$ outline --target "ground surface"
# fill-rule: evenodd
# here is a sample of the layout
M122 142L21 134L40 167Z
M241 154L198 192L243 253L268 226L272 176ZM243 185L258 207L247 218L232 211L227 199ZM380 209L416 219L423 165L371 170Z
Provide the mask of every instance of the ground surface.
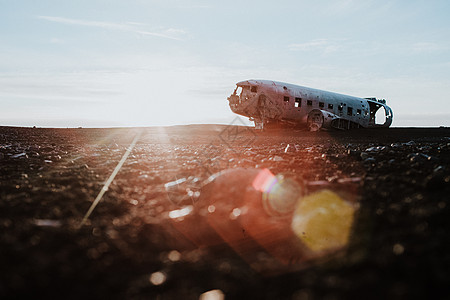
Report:
M224 294L226 298L284 299L413 298L450 298L450 130L446 128L370 130L343 132L272 132L258 133L243 127L210 125L160 128L128 129L49 129L0 127L0 298L62 298L177 299L198 299L203 293L213 290L212 295ZM358 207L348 246L340 251L323 253L308 262L298 261L285 268L276 264L276 259L256 247L249 236L240 252L220 236L202 212L209 195L201 187L210 175L222 170L240 168L267 168L274 174L285 174L302 186L305 194L324 187L352 192ZM138 132L140 136L130 155L86 223L80 228L80 222ZM236 200L222 197L219 190L217 211ZM175 192L166 184L178 179ZM173 214L191 213L185 218L175 219ZM244 179L237 186L246 184Z

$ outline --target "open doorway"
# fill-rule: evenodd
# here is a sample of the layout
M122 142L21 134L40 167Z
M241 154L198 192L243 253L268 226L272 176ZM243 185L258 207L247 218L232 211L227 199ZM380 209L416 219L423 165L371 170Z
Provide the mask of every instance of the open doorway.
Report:
M392 112L392 110L387 106L382 103L380 103L373 101L368 101L370 111L370 115L369 126L380 127L388 127L391 125L393 117Z
M386 117L387 113L384 107L379 107L376 112L375 115L375 125L384 125L386 122Z

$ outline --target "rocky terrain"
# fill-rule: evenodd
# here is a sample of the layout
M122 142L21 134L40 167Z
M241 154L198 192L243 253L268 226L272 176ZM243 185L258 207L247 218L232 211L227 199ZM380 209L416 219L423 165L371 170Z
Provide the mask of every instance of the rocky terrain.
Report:
M57 299L104 298L131 299L197 299L209 296L218 299L252 298L257 299L397 299L450 298L450 128L396 128L385 130L358 130L343 132L270 131L261 133L246 127L231 125L193 125L154 128L84 129L59 129L0 127L0 298ZM248 189L245 179L225 178L222 190L208 191L205 187L209 177L220 171L238 168L244 171L267 168L274 174L281 174L297 183L303 196L325 188L350 196L356 209L348 245L336 251L322 251L315 255L299 254L298 260L285 265L250 234L238 245L225 234L234 230L231 220L215 223L240 194L225 189L240 191ZM106 191L105 185L127 150L131 151ZM103 188L104 194L85 223L80 223ZM291 249L291 236L277 242L277 249ZM212 196L217 200L214 207L207 202ZM245 218L240 209L233 219Z

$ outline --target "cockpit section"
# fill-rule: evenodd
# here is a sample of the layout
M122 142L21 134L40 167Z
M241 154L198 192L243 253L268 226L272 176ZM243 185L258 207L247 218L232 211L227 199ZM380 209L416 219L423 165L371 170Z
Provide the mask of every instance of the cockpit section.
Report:
M241 85L239 83L233 93L228 99L230 102L230 104L240 104L245 102L254 97L257 93L258 87L254 85Z
M245 116L250 117L254 117L258 115L257 106L257 102L255 102L258 97L258 86L247 81L237 83L236 87L232 94L228 98L229 103L231 110L235 113Z

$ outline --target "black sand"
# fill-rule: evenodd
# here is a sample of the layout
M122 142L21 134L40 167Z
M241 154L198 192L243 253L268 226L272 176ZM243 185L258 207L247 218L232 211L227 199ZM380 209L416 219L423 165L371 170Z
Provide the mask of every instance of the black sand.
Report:
M57 299L113 298L124 299L196 299L205 292L219 288L227 299L242 298L267 299L425 299L450 298L450 128L415 128L312 133L273 131L259 134L245 127L209 125L159 128L144 128L140 139L87 223L78 230L81 220L119 161L139 129L51 129L0 127L0 298ZM180 178L195 179L202 183L214 172L237 167L270 169L274 174L285 173L309 189L330 185L340 188L351 182L360 205L348 247L336 254L330 254L294 269L259 272L225 243L197 247L173 225L167 214L185 204L186 200L167 193L163 185ZM163 274L162 283L150 280L152 274ZM198 199L192 203L194 210L202 205ZM295 149L285 152L288 144Z

